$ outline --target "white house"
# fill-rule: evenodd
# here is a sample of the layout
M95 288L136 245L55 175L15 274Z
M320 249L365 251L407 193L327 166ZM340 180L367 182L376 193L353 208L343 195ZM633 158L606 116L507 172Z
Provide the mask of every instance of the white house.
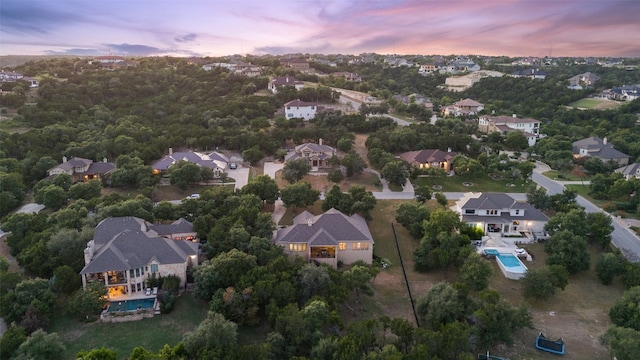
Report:
M304 102L300 100L294 100L289 102L284 105L284 110L286 119L301 118L305 120L310 120L315 118L318 108L317 104Z
M540 211L524 201L517 201L508 195L503 193L474 193L470 192L465 194L457 201L452 209L460 214L461 220L470 225L480 228L486 233L501 233L505 235L521 235L521 232L531 233L544 231L544 227L548 221L548 217Z
M478 122L478 130L485 133L500 132L502 135L512 131L522 131L527 138L529 146L534 146L536 142L540 137L540 129L541 121L531 118L518 118L515 114L512 116L480 116Z

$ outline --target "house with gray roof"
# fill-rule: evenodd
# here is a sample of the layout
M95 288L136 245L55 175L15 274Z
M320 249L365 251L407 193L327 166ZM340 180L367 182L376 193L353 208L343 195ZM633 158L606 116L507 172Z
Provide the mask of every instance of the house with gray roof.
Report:
M270 80L268 86L268 90L272 92L273 94L277 94L279 88L283 87L288 86L294 87L296 90L300 90L304 88L304 82L296 80L294 76L285 76L281 77L276 77Z
M572 143L572 150L574 158L588 157L595 157L600 159L605 162L613 161L620 166L623 166L628 164L630 156L619 151L614 148L613 144L609 143L606 137L602 139L596 136L576 141Z
M95 227L93 239L88 242L84 252L85 267L80 271L84 289L89 282L100 281L106 286L109 299L120 299L144 297L148 278L152 276L161 277L172 275L180 277L180 286L186 286L188 269L198 266L198 247L196 235L191 224L182 218L169 225L155 225L136 217L128 217L112 217L104 219Z
M67 174L71 177L73 182L86 181L94 179L100 179L106 177L116 169L115 163L107 162L106 158L101 162L95 162L92 160L83 158L75 157L68 159L65 155L62 160L62 163L55 166L48 170L48 175L53 176L61 174Z
M339 262L347 265L359 260L369 264L372 263L374 241L368 226L364 218L358 214L348 216L333 208L326 212L316 216L307 211L300 214L294 218L293 225L277 230L274 237L275 244L284 247L284 252L292 256L300 256L309 262L318 263L325 263L337 268Z
M215 177L219 176L223 172L227 169L230 160L224 155L218 152L212 152L208 154L203 153L190 150L179 152L173 152L172 148L169 149L169 154L152 164L153 172L161 173L165 173L171 166L180 161L185 161L193 163L201 167L206 167L211 169Z
M590 88L601 78L596 74L589 72L587 72L582 74L576 75L568 79L569 84L568 87L570 89L580 90L581 89Z
M618 173L623 174L626 180L629 180L633 178L640 179L640 163L634 163L615 169L615 172Z
M523 77L533 79L539 79L543 80L546 79L547 74L544 72L536 68L531 68L533 69L528 69L516 71L509 76L514 77Z
M459 154L453 151L449 148L446 152L438 149L427 149L402 153L399 157L410 165L419 169L440 168L448 173L452 168L452 160Z
M319 144L311 143L306 143L296 146L293 151L290 152L285 155L285 162L286 162L302 158L307 160L312 169L315 170L322 168L332 167L329 163L329 159L336 155L336 149L330 146L323 144L323 140L319 139Z
M461 220L467 224L480 228L486 233L501 233L504 235L521 235L522 232L531 233L544 231L544 227L548 221L548 217L543 213L526 202L522 201L517 201L508 195L503 193L476 193L470 192L463 195L455 204L452 209L460 214Z

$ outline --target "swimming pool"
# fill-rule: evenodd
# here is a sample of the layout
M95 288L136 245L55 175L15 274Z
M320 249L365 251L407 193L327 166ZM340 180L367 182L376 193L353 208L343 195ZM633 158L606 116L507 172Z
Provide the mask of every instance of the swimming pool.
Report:
M134 311L140 309L150 309L154 308L155 298L147 298L149 299L144 299L126 300L114 302L110 302L109 306L107 310L108 312L125 311Z
M517 280L523 277L527 271L527 267L514 255L509 253L501 253L495 249L485 249L484 252L486 254L495 256L498 265L503 273L503 275L509 279Z

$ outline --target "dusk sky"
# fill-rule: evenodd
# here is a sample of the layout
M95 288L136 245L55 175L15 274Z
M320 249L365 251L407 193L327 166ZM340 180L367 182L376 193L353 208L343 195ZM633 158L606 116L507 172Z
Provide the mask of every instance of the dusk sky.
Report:
M89 0L78 1L57 0L0 0L0 55L107 55L136 56L159 55L188 56L218 56L236 54L279 54L292 53L357 54L368 52L383 54L462 54L526 56L640 56L640 0L439 0L337 0L333 1L283 0Z

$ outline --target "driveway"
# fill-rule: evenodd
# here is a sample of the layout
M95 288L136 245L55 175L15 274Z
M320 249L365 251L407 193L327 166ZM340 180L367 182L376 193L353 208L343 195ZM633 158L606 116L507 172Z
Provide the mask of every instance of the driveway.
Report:
M276 172L280 170L284 167L284 163L269 162L265 162L264 165L264 175L267 175L274 179L276 178Z
M235 179L235 190L238 190L245 186L248 183L250 168L241 166L239 163L237 169L227 169L226 171L229 177Z

